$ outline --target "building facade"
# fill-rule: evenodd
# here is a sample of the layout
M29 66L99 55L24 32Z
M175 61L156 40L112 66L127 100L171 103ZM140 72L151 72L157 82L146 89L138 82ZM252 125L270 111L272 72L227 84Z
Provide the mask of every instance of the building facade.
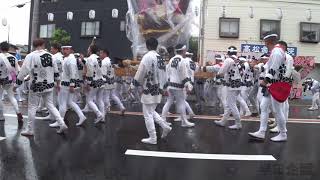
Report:
M34 0L31 7L32 11L30 21L31 28L30 35L30 41L36 37L40 37L49 41L52 36L53 31L58 28L66 30L71 36L71 42L76 52L86 53L88 46L92 42L93 37L97 37L97 44L101 47L108 48L112 57L119 57L128 58L132 57L131 47L131 43L126 36L126 24L127 0Z
M203 56L206 60L208 50L219 51L225 51L229 45L233 45L242 50L246 44L251 46L246 46L246 50L257 51L257 50L264 51L265 49L259 49L263 43L262 38L266 33L271 32L276 33L280 35L280 39L286 41L291 48L293 55L304 56L316 56L316 63L320 63L320 15L320 1L316 0L306 0L302 1L296 0L227 0L223 1L219 0L203 0L205 12L204 15L205 19L203 27Z

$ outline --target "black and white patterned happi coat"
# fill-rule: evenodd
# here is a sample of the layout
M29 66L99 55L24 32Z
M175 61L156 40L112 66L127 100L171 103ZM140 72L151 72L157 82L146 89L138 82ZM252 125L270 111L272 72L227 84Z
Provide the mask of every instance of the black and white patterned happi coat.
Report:
M53 63L53 55L48 52L44 50L37 50L26 56L26 57L17 78L16 84L21 85L24 79L27 75L30 75L30 83L31 81L30 88L31 92L36 93L41 93L51 91L53 90L55 80L58 80L60 77L58 68L56 64L57 63Z
M143 88L143 93L141 98L141 102L145 104L156 104L160 103L162 95L162 91L164 86L166 77L165 76L165 64L163 58L155 51L150 51L146 54L145 54L140 64L135 76L132 84L137 87L138 86L142 86Z

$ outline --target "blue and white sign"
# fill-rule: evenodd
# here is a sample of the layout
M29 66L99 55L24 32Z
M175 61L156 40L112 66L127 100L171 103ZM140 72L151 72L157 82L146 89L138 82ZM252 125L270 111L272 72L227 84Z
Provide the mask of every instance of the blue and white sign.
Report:
M266 46L264 45L248 44L241 44L241 51L244 53L248 53L252 52L257 53L268 53L268 50ZM288 54L290 54L292 56L297 56L297 47L288 47Z

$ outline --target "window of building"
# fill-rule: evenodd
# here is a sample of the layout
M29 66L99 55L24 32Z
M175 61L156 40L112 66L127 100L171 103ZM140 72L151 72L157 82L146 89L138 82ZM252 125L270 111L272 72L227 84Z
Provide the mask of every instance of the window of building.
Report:
M95 36L99 36L100 34L100 22L98 21L94 21L92 22L82 22L81 27L81 36L88 36L90 37Z
M262 39L268 34L277 34L279 39L280 39L280 35L281 23L279 20L269 20L261 19L260 22L260 39Z
M238 18L220 18L219 21L220 26L219 31L219 36L225 38L237 38L239 37L239 33L240 19Z
M311 23L301 22L300 25L300 41L303 42L317 43L320 42L320 24L318 23Z
M51 38L55 29L55 24L48 24L44 25L40 25L40 38Z

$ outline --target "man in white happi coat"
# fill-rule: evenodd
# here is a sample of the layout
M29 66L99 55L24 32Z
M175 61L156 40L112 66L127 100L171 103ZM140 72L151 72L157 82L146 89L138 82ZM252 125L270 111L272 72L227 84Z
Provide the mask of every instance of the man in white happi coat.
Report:
M77 60L72 52L72 46L68 45L64 45L66 46L62 46L63 56L64 56L62 68L61 84L61 88L59 94L60 94L59 107L59 111L61 116L65 119L65 115L69 107L73 109L79 117L79 122L75 125L80 126L86 120L85 116L78 105L75 101L75 97L76 89L79 89L81 85L79 83L79 76L77 64ZM57 127L58 123L56 122L52 124L50 124L50 127Z
M62 70L63 56L61 52L61 48L60 44L56 43L52 43L51 46L50 52L53 56L53 58L54 62L58 68L60 78L62 75ZM53 98L54 104L57 108L58 107L59 101L60 98L59 93L55 87L53 90ZM41 109L45 108L45 105L43 100L41 99L39 104L38 111L41 111ZM54 118L49 111L49 115L46 117L43 118L45 119L52 119ZM56 81L55 83L57 83ZM57 126L57 123L56 124Z
M23 132L21 132L21 135L26 136L34 136L34 123L36 112L40 99L42 98L50 112L52 114L59 124L59 129L56 133L63 133L68 128L53 103L53 89L55 86L54 82L59 80L59 73L58 68L54 62L52 54L44 50L45 45L45 41L42 39L37 39L33 41L34 51L26 56L24 63L17 78L17 86L21 85L24 79L28 75L30 75L30 86L28 102L28 116L27 123ZM56 86L59 90L59 81Z
M143 86L143 93L141 97L141 100L145 122L149 137L141 140L143 143L150 144L157 144L157 138L156 134L155 123L159 124L162 129L162 137L160 138L165 138L172 128L165 122L155 110L157 106L161 101L163 88L165 83L165 64L163 59L156 51L158 45L158 41L154 38L151 38L146 41L146 45L149 52L143 56L142 60L136 73L132 84L131 85L131 89L139 86Z
M186 55L185 60L187 64L188 74L188 75L191 79L192 84L194 85L195 81L194 80L194 76L195 72L199 71L199 67L192 59L193 53L191 53L187 52ZM185 101L186 111L188 114L189 115L188 118L189 119L193 118L195 115L195 114L190 105L187 101L187 97L188 95L185 89L184 88ZM181 117L179 117L174 120L176 121L181 121Z
M278 44L283 45L284 48L286 52L286 59L285 63L286 69L283 81L290 83L292 86L293 82L295 82L299 83L301 80L300 74L295 71L294 68L294 62L293 58L287 51L287 43L283 41L279 41ZM289 115L289 98L283 103L284 112L285 118L286 116L286 121L288 121ZM274 128L270 129L270 132L273 133L279 133L279 128L277 124ZM298 75L299 77L296 76Z
M265 78L259 83L263 88L263 95L262 100L260 106L261 110L260 123L260 127L257 132L249 133L249 136L255 138L259 140L264 140L265 138L270 110L270 105L271 105L280 133L276 136L270 139L275 142L279 142L286 141L287 139L286 119L284 107L283 103L281 103L274 99L268 90L268 86L276 82L280 82L284 80L284 78L286 71L286 63L285 46L277 43L277 39L278 35L274 34L268 34L264 39L266 45L268 49L271 53L268 61L265 65Z
M186 115L185 96L184 90L186 90L188 94L192 91L193 87L191 80L191 77L189 77L188 70L188 66L185 59L184 58L187 51L187 49L186 45L178 44L175 49L176 53L176 55L172 58L170 60L167 66L167 81L166 86L168 90L168 94L169 96L166 103L163 108L162 113L162 118L164 118L165 120L171 105L174 100L176 101L176 108L181 117L181 126L184 127L194 127L194 123L189 122Z
M223 108L224 109L225 109L226 103L226 89L224 85L224 77L215 76L213 79L214 80L214 84L217 90L217 96ZM202 69L201 70L205 72L210 72L216 74L218 73L223 65L223 57L219 54L218 53L215 57L215 61L216 61L214 65L212 66L208 66L202 67Z
M314 111L319 109L320 101L319 93L320 91L320 83L316 80L311 78L307 78L305 82L305 83L307 87L306 89L310 90L312 93L312 106L309 108L307 109L310 111Z
M237 48L231 45L228 49L228 56L224 62L223 66L222 66L217 75L219 77L224 77L225 79L226 84L227 88L227 104L224 110L224 114L222 118L222 120L216 121L215 120L215 124L222 127L226 126L228 120L231 114L232 114L235 120L235 124L231 126L229 126L229 129L236 130L241 129L242 127L240 118L240 114L236 103L237 99L241 92L242 81L238 65Z
M121 112L121 115L124 115L126 109L121 101L115 92L115 74L113 66L109 57L109 51L106 49L102 49L104 50L100 50L100 59L102 59L102 71L103 77L105 81L104 92L104 102L105 106L107 109L107 111L110 111L111 103L110 104L110 99L112 99L116 104L119 108Z
M23 123L23 118L19 108L18 103L15 97L14 98L13 85L13 79L18 73L20 69L20 67L17 61L16 57L15 57L8 53L10 47L9 43L3 41L0 45L1 54L0 55L0 97L2 97L4 91L7 92L8 97L17 115L19 128L20 127L22 127ZM4 121L5 119L3 113L3 102L1 99L0 104L0 121Z
M97 46L95 45L91 45L88 49L88 53L89 57L87 59L85 66L86 81L87 99L87 103L90 109L92 109L96 115L96 119L94 123L104 122L105 120L105 110L103 96L104 98L104 82L101 68L102 64L102 62L97 54L99 50Z
M250 90L252 86L252 82L253 74L250 67L249 63L247 61L246 57L239 57L239 65L238 65L242 79L242 83L241 92L237 99L240 104L240 115L243 116L248 117L252 115L252 114L247 103L248 101L248 97Z

